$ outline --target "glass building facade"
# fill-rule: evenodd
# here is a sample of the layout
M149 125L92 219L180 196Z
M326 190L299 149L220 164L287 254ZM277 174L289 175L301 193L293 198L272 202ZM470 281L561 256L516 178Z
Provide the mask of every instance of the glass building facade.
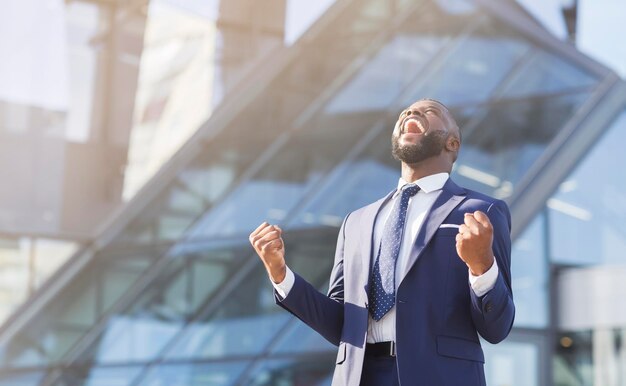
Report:
M615 74L542 31L513 3L493 1L394 0L335 1L293 44L282 46L221 99L204 123L137 195L93 244L79 252L0 329L0 385L329 385L334 365L335 348L275 304L266 274L248 243L247 234L264 220L280 224L285 231L288 265L325 292L339 225L346 214L383 196L396 185L400 167L390 154L390 134L398 113L412 101L426 96L444 101L455 116L463 133L463 146L452 176L459 184L508 201L513 215L513 287L517 313L513 331L506 341L497 345L484 344L488 385L498 386L569 385L622 385L626 377L625 352L621 345L626 318L609 306L600 310L606 318L577 318L590 313L572 300L570 288L583 281L590 283L587 306L597 302L594 284L624 268L625 225L621 140L626 132L626 86Z

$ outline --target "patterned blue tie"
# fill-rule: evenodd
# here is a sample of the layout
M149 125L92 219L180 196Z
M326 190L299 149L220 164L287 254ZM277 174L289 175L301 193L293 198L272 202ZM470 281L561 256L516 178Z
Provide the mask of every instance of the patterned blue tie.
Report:
M374 320L378 321L395 305L395 265L400 249L409 199L417 193L420 188L414 184L408 184L403 188L400 200L396 198L389 217L384 226L382 237L377 258L375 262L370 280L369 299L370 303L369 308L371 314Z

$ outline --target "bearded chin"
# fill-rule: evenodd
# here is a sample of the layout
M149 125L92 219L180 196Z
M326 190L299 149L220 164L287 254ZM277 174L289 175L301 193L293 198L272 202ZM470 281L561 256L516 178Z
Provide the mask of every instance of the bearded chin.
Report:
M392 154L395 159L408 164L413 164L418 163L432 157L438 156L443 150L445 143L445 137L436 132L423 137L420 143L414 144L408 144L400 145L398 136L392 136Z

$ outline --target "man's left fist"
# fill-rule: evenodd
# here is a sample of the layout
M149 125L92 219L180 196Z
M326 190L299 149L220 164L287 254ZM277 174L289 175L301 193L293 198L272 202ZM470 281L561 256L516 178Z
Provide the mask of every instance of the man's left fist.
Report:
M480 276L490 269L494 262L494 258L492 250L493 234L493 227L487 215L481 211L477 211L472 213L465 213L464 220L464 224L460 225L459 232L456 236L456 249L459 256L466 264L474 276Z

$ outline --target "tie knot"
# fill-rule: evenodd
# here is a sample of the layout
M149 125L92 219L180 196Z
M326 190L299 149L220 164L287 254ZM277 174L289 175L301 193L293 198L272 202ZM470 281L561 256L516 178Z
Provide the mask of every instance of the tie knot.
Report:
M405 197L411 197L415 195L420 189L419 185L413 184L409 184L405 185L402 191L402 196Z

